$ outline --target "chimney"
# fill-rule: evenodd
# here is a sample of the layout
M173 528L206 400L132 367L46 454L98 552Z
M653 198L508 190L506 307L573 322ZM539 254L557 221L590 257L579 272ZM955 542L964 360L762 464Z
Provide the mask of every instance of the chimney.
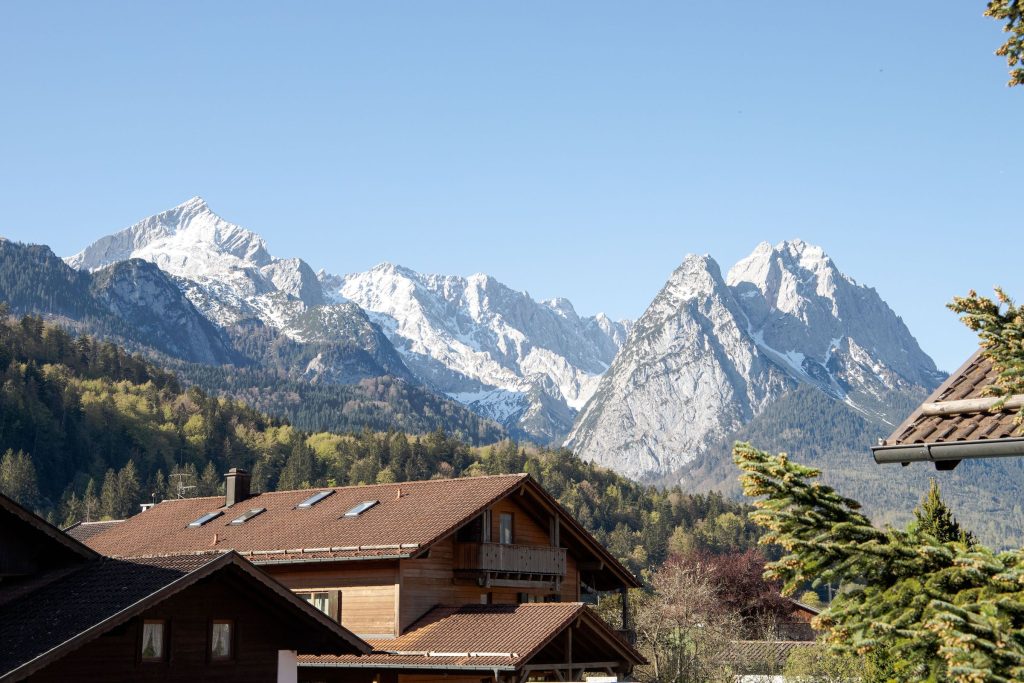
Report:
M236 468L231 468L226 475L226 489L225 506L230 507L237 503L244 501L250 497L250 476L248 472L242 469Z

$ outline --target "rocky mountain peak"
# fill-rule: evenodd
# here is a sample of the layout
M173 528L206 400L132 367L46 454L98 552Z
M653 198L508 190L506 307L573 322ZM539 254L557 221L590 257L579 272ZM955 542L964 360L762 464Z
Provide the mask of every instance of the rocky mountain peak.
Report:
M710 444L719 442L798 385L809 385L875 421L890 422L894 400L933 388L942 377L903 324L875 292L842 273L822 248L796 239L773 245L764 242L731 269L726 281L710 256L687 255L637 322L590 401L584 407L566 444L584 456L636 477L660 476L701 455Z
M140 258L156 263L166 271L185 276L215 267L247 266L263 267L272 261L265 242L259 235L225 220L211 210L201 197L196 196L177 206L144 219L114 234L102 238L78 253L65 259L68 264L78 269L93 271L111 264L131 258Z

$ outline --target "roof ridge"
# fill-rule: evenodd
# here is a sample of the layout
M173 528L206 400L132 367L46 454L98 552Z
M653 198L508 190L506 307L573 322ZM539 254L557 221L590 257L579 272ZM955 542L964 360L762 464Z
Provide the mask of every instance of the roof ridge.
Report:
M445 478L412 480L397 482L347 485L341 486L321 486L298 489L258 492L254 492L247 500L261 496L268 495L290 494L329 490L336 491L375 488L418 486L455 482L463 482L505 478L521 480L531 477L528 472L514 473ZM166 499L159 504L183 501L194 501L224 499L223 495ZM123 520L105 520L109 521L125 521Z

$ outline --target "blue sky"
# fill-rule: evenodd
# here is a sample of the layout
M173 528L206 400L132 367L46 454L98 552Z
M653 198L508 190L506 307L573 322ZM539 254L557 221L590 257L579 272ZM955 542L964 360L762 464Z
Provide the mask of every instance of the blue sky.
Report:
M1014 238L1020 233L1023 90L1006 88L1006 65L992 53L1003 38L997 23L983 17L984 1L935 3L445 2L302 3L5 3L0 12L0 235L50 245L62 256L77 251L89 241L199 194L223 217L262 233L278 256L301 256L317 268L346 273L389 259L422 271L464 274L484 271L539 298L568 296L580 312L637 317L686 252L711 253L725 269L761 242L797 237L823 245L844 271L879 290L942 368L953 369L972 350L974 339L943 306L955 294L1001 284L1024 299L1024 276Z

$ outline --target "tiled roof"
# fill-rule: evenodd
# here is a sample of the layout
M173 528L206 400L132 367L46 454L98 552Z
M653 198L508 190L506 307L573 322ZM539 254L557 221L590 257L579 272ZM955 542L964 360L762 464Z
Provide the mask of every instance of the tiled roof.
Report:
M82 543L66 534L5 495L0 494L0 522L9 532L22 533L33 539L31 545L35 546L37 555L47 555L52 560L59 556L77 561L96 559L98 554Z
M87 542L89 538L103 532L111 527L124 521L125 520L105 520L107 521L84 522L79 522L64 530L65 533L83 543Z
M527 478L524 474L508 475L264 493L252 496L229 509L223 507L224 497L167 500L87 539L87 545L100 552L115 557L128 557L232 549L256 563L279 561L405 557L415 555L485 509L490 503L515 489ZM308 509L296 509L296 505L320 490L334 492ZM378 504L355 517L344 517L346 511L367 500L378 500ZM187 525L205 514L220 510L224 514L200 527L192 529ZM231 520L256 507L266 511L239 525L230 525Z
M1013 409L996 412L976 409L970 412L951 412L947 414L929 415L925 407L929 404L985 398L984 389L996 383L996 374L990 362L979 349L958 371L953 374L886 439L879 445L884 446L895 446L913 444L931 444L1001 439L1018 436L1014 420L1017 410Z
M15 673L18 679L86 642L218 570L233 565L251 582L291 604L296 626L310 629L306 634L336 652L364 652L370 650L365 643L234 553L222 552L125 560L102 558L87 562L72 570L59 570L58 575L31 592L22 592L0 608L0 681Z
M102 559L89 562L45 585L43 589L34 591L4 605L0 613L0 677L76 637L203 566L218 559L221 555L173 557L133 561Z
M620 660L635 664L644 662L643 657L582 603L533 603L514 605L473 605L436 607L413 624L402 636L392 639L368 641L375 651L371 654L358 656L300 656L299 666L361 668L515 670L526 664L546 645L578 619L591 630L594 638L602 638L605 660Z

